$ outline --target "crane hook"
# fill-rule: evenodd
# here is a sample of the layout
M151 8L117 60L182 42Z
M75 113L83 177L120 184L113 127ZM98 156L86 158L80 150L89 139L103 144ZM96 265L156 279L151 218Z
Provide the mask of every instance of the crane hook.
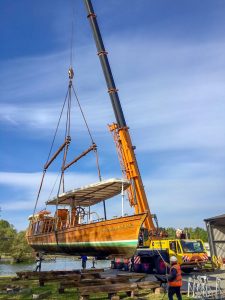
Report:
M70 69L69 67L68 73L69 75L69 79L73 79L74 75L74 72L72 67Z

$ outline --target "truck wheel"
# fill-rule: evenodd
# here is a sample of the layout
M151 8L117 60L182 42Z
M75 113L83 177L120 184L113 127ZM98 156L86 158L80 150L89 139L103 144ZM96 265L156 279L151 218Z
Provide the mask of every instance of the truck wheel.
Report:
M160 256L158 256L155 261L155 264L156 270L158 274L165 274L166 272L166 267L163 261Z

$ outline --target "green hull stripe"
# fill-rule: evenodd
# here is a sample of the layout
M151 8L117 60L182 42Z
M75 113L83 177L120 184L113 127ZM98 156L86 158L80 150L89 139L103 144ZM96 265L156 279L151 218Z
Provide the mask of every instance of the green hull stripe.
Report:
M74 246L78 247L81 246L87 246L102 247L106 246L107 247L136 247L138 241L136 240L130 240L128 241L117 241L91 242L85 242L61 243L35 243L32 245L36 245L55 246L69 246L67 247Z

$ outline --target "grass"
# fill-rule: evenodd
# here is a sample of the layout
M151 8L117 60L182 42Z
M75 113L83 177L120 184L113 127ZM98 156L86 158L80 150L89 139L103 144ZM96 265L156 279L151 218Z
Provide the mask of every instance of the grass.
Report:
M5 300L19 300L23 299L25 300L29 300L33 299L33 294L39 294L43 292L50 291L52 294L45 298L51 300L65 300L69 299L78 300L79 298L75 288L66 290L64 294L58 294L58 283L54 282L55 283L46 283L44 287L39 287L39 280L23 280L11 281L12 277L0 276L0 300L4 299ZM165 300L169 298L165 295L161 294L160 295L156 295L148 290L141 290L138 297L133 298L127 297L125 293L119 293L122 299L126 300L131 299L143 299L160 300L164 299ZM25 289L23 293L12 294L8 294L5 292L1 294L2 289L7 285L12 286L19 286ZM106 294L100 294L92 295L89 299L108 299ZM191 299L183 295L183 300Z
M76 294L76 289L70 289L65 292L65 294L59 294L58 291L58 284L56 283L46 283L44 287L39 287L39 281L37 280L25 280L11 281L11 277L0 277L0 292L6 285L13 286L19 286L23 288L24 288L24 292L14 294L0 293L0 299L9 300L22 300L20 299L28 300L33 299L32 295L35 294L39 294L43 292L50 291L51 291L51 295L46 299L56 299L60 299L64 300L69 299L74 299L74 300L78 299L77 295Z

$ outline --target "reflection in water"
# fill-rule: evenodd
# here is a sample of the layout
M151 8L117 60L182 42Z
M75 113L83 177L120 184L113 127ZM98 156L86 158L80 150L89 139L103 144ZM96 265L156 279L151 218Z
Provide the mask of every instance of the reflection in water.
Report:
M42 262L42 271L59 270L66 270L81 269L81 260L75 260L71 258L67 257L69 258L57 258L56 261L50 261ZM11 264L1 263L0 261L0 275L15 275L16 272L23 271L31 271L35 270L36 265L34 261L34 263L27 263ZM96 262L95 267L98 268L109 268L110 266L110 260L101 260L97 261ZM92 266L92 260L88 260L87 263L87 268L91 268Z

